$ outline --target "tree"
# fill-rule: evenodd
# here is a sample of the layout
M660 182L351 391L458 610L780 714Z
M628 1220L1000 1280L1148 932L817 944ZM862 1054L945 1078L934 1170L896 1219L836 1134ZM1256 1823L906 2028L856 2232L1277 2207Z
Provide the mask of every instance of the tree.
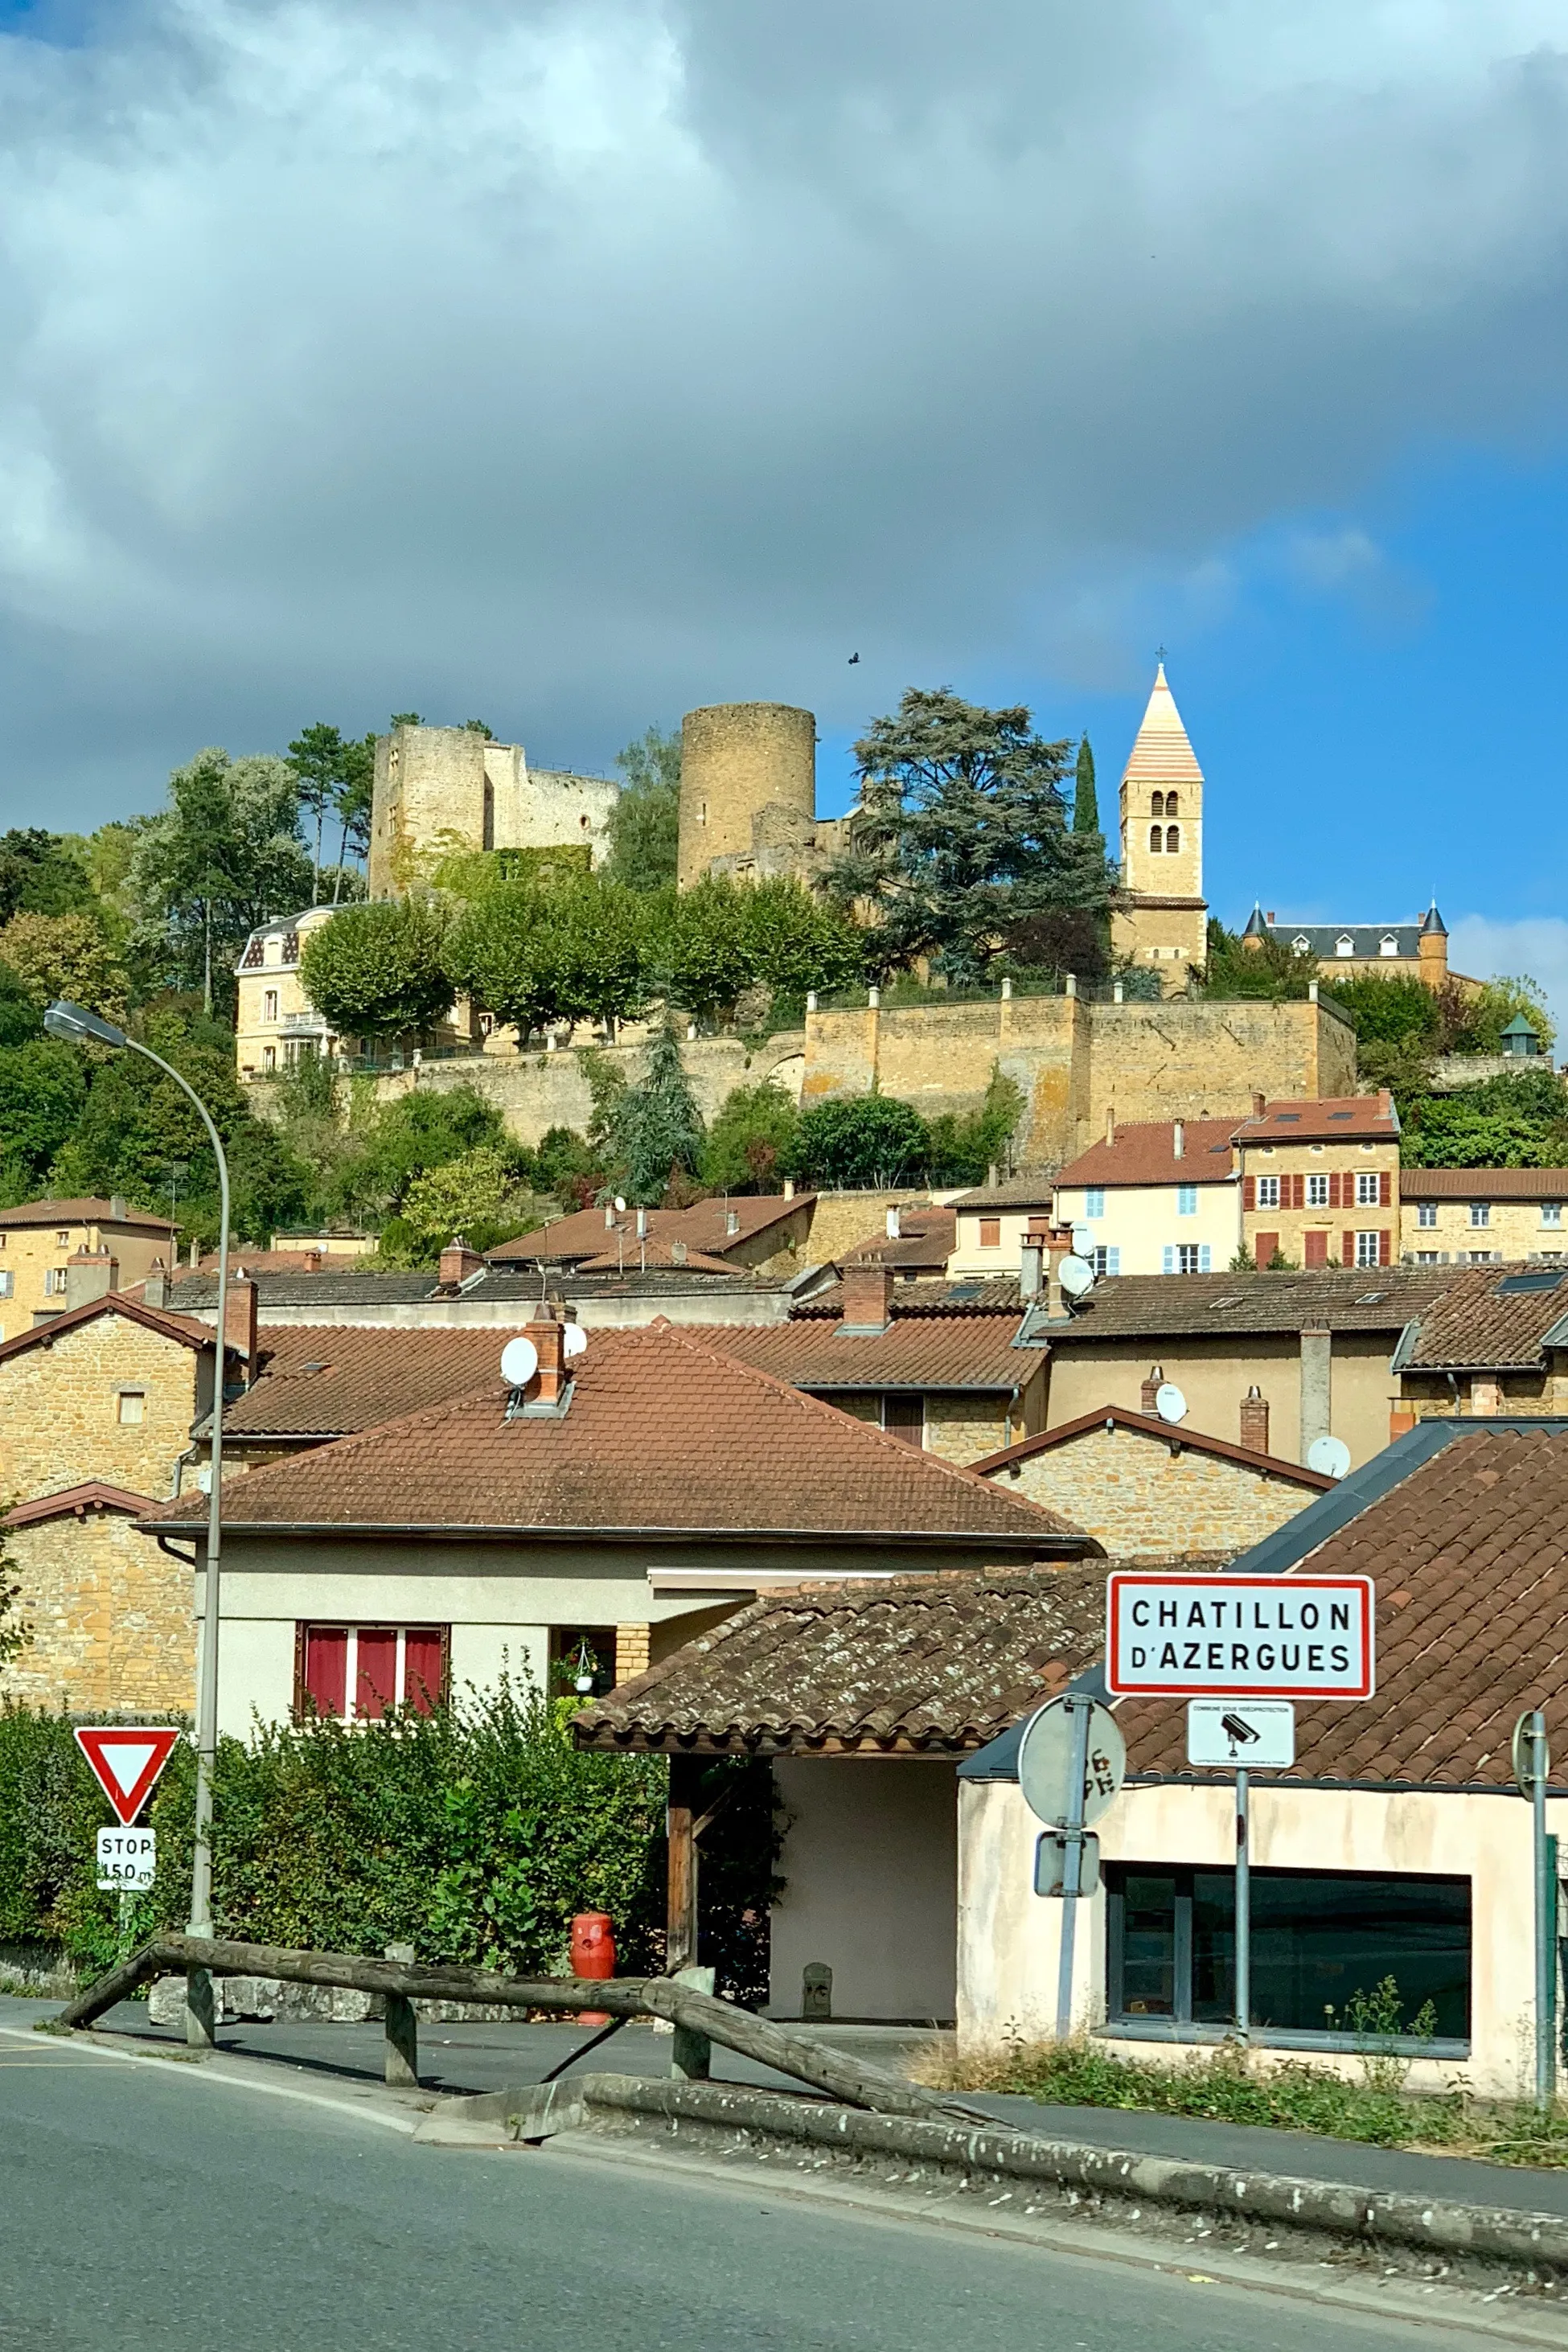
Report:
M55 1157L74 1133L88 1098L88 1061L77 1046L42 1037L0 1050L0 1158L25 1185L24 1198L36 1192Z
M1409 1166L1558 1168L1568 1160L1568 1095L1560 1077L1545 1069L1522 1069L1441 1094L1415 1094L1400 1100L1402 1160Z
M40 1002L9 967L0 961L0 1046L16 1045L42 1035Z
M500 1113L468 1083L447 1089L423 1089L377 1108L331 1185L331 1206L353 1216L381 1215L400 1206L413 1182L426 1171L459 1159L483 1146L501 1150L507 1139Z
M1211 917L1207 928L1207 961L1201 983L1205 996L1211 999L1261 999L1277 1002L1305 998L1318 970L1315 957L1297 953L1284 941L1267 935L1254 947Z
M700 1173L709 1192L770 1192L775 1190L783 1165L793 1162L799 1126L799 1114L793 1097L778 1086L767 1081L732 1089L726 1097L709 1131Z
M444 963L447 925L439 911L419 901L374 902L344 907L308 937L301 952L300 980L313 1006L339 1034L376 1038L426 1031L450 1009L455 992Z
M1113 879L1098 836L1068 832L1062 788L1068 771L1068 744L1037 737L1026 707L987 710L942 689L906 691L896 716L878 719L853 750L862 783L850 851L829 869L826 886L845 908L869 900L879 912L867 956L886 971L929 954L959 982L982 979L1000 949L1005 929L1029 915L1067 908L1108 909Z
M1072 824L1072 831L1078 835L1097 835L1100 833L1094 760L1089 740L1086 733L1080 739L1077 755Z
M626 1169L626 1196L639 1205L658 1205L678 1170L694 1177L701 1163L704 1138L702 1122L684 1069L674 1031L666 1025L653 1041L647 1075L639 1086L627 1086L617 1094L608 1113L606 1142L616 1163Z
M1320 994L1336 1006L1353 1023L1359 1042L1439 1048L1443 1024L1441 999L1422 982L1407 975L1364 974L1321 983Z
M930 1154L930 1137L925 1122L911 1107L892 1097L872 1095L824 1102L801 1116L790 1172L815 1185L837 1189L886 1188L910 1180L924 1169Z
M662 903L659 962L671 1002L701 1021L731 1018L740 997L752 982L755 970L746 900L748 893L726 877L708 875L694 887Z
M576 961L571 924L563 918L557 895L521 882L501 885L468 907L454 924L445 949L449 982L500 1022L517 1027L521 1045L533 1028L574 1016Z
M1531 978L1497 976L1485 982L1478 996L1465 997L1457 989L1452 993L1458 998L1452 1050L1497 1055L1502 1051L1502 1034L1508 1024L1521 1013L1535 1029L1544 1052L1555 1043L1556 1032L1540 986Z
M209 749L170 777L170 808L142 829L132 858L129 887L143 910L147 940L157 947L165 982L178 988L200 984L205 1010L215 1006L215 975L221 966L226 1010L232 1003L232 965L248 932L278 911L293 911L306 903L310 890L310 861L298 835L299 780L287 761L266 755L232 760L222 749Z
M22 1585L13 1580L16 1568L7 1554L4 1535L0 1535L0 1671L34 1639L31 1624L16 1617L16 1605L22 1595Z
M373 732L359 741L345 743L334 805L340 823L340 846L331 903L340 903L347 862L351 856L363 862L369 855L373 811L375 738Z
M483 1144L416 1177L409 1185L397 1217L383 1235L382 1255L407 1255L412 1263L430 1261L453 1236L461 1236L474 1248L483 1250L541 1223L540 1213L520 1189L514 1156L492 1144Z
M798 1003L809 991L840 988L863 975L863 936L861 930L794 879L770 879L741 889L738 894L750 982L769 987L778 997Z
M606 870L611 878L637 891L650 892L673 885L677 877L681 742L679 731L665 734L653 725L615 757L626 781L607 822L610 853Z
M13 829L0 836L0 922L7 922L18 911L52 916L82 911L94 905L95 892L90 876L73 845L62 837L37 828Z
M1025 1095L1016 1082L994 1063L984 1103L977 1110L962 1114L940 1113L928 1122L927 1181L936 1185L983 1183L990 1168L1005 1161L1010 1141L1026 1108Z
M94 916L79 913L51 915L26 912L15 915L0 932L0 959L41 1006L61 996L118 1022L123 1015L126 998L126 972Z

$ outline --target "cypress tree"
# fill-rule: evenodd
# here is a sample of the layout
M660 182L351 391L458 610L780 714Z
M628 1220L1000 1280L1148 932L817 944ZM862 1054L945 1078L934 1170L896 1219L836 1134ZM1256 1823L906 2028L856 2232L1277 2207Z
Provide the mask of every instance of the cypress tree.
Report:
M1077 834L1098 834L1100 829L1098 810L1094 759L1089 738L1086 733L1080 740L1077 758L1072 831Z

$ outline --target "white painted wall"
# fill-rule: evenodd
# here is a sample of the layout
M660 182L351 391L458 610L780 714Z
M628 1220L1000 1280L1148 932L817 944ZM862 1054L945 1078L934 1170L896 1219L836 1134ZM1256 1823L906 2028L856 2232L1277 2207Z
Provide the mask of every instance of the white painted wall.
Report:
M1164 1247L1191 1244L1209 1246L1211 1272L1226 1270L1242 1239L1241 1189L1237 1179L1197 1183L1195 1213L1181 1215L1176 1185L1109 1186L1103 1189L1104 1213L1094 1220L1087 1216L1088 1194L1084 1187L1059 1188L1057 1198L1058 1222L1087 1234L1092 1246L1115 1247L1119 1252L1118 1274L1124 1276L1164 1273Z
M1480 2096L1514 2096L1524 2087L1531 2062L1533 1999L1531 1809L1518 1796L1255 1786L1252 1802L1252 1855L1257 1867L1468 1875L1472 1883L1471 2059L1461 2067L1420 2061L1410 2078L1414 2087L1445 2087L1458 2072ZM960 1784L957 2015L961 2034L986 2044L1011 2034L1043 2040L1054 2032L1061 1903L1033 1895L1033 1856L1039 1828L1013 1782ZM1229 1788L1165 1785L1126 1789L1099 1826L1103 1860L1226 1867L1234 1861L1234 1802ZM1072 2005L1075 2031L1097 2028L1105 2017L1105 1907L1103 1895L1080 1904ZM1549 1805L1549 1829L1568 1841L1568 1800ZM1107 2047L1149 2059L1171 2045L1108 2041ZM1352 2074L1359 2062L1326 2054L1316 2062Z
M774 1768L779 1794L790 1818L780 1870L788 1884L771 1917L770 2013L799 2017L803 1968L813 1961L832 1967L834 2014L845 2018L947 2021L954 2014L957 1834L954 1767L951 1760L850 1757L779 1759Z

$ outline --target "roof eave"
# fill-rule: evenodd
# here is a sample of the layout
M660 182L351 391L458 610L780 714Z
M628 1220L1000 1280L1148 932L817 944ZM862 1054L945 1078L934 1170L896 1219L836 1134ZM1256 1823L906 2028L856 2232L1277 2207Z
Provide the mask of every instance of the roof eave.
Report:
M675 1544L700 1541L740 1545L889 1547L950 1549L956 1546L1039 1556L1078 1557L1099 1552L1098 1540L1087 1534L1049 1529L921 1531L692 1527L511 1525L329 1520L248 1521L224 1513L224 1533L302 1538L332 1535L384 1540L398 1537L423 1541L555 1542L563 1540ZM205 1513L198 1518L148 1518L136 1521L139 1532L205 1536Z

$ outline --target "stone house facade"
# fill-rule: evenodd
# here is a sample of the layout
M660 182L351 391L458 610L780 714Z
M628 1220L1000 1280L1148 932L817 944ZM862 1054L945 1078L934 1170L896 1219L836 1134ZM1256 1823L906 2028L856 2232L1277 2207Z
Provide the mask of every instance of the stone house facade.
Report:
M171 1265L177 1243L177 1228L166 1218L132 1207L122 1196L111 1198L42 1199L0 1212L0 1343L15 1339L36 1322L58 1317L91 1296L142 1282L158 1260Z
M1400 1179L1400 1246L1405 1262L1422 1265L1562 1261L1568 1252L1568 1169L1405 1169Z

